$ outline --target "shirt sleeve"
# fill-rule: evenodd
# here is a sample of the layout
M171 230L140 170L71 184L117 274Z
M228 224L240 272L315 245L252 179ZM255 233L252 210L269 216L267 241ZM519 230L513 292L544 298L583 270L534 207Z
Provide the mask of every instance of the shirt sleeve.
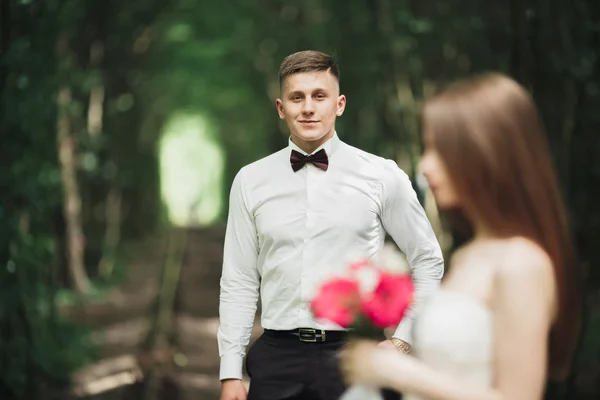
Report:
M410 267L415 288L415 294L412 306L397 328L393 336L408 343L412 343L412 327L415 317L423 303L432 293L438 289L444 272L444 263L441 248L424 210L420 204L416 194L407 175L392 160L386 160L385 165L381 191L381 217L384 228L390 235L406 257Z
M219 328L217 336L220 359L220 379L242 379L242 363L246 348L249 342L257 308L260 280L257 268L258 246L257 233L253 216L248 208L243 176L244 168L234 178L230 194L230 200L224 246L222 274L220 284Z

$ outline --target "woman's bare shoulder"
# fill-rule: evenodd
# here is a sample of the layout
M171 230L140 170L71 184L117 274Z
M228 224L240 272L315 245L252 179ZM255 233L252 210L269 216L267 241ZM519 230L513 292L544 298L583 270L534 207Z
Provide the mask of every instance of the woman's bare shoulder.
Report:
M554 275L552 265L552 260L548 254L540 245L529 239L522 237L515 237L504 240L502 251L502 256L497 260L496 277L496 282L502 285L505 284L514 285L518 282L525 285L532 285L532 289L544 291L552 296L555 289Z
M552 262L547 252L538 244L532 240L521 236L505 239L504 241L502 250L504 255L502 264L504 269L512 269L515 265L519 266L518 270L524 268L531 269L540 269L547 270L547 268L552 266ZM528 267L524 267L524 265L528 265Z

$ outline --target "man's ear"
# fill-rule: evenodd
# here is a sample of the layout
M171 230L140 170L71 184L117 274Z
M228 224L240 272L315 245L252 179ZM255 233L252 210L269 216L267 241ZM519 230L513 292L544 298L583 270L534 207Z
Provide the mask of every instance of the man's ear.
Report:
M285 115L282 102L279 98L277 99L276 100L276 108L279 116L281 120L285 119Z
M343 113L345 109L346 103L346 99L345 95L340 95L338 98L336 114L337 116L341 116Z

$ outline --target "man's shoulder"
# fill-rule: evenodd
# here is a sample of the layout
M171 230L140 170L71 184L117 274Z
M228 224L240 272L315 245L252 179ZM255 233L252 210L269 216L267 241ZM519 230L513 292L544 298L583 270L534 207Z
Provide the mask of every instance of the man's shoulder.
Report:
M246 165L242 167L241 171L246 171L243 173L262 173L260 172L268 173L270 169L276 166L281 167L283 161L285 161L288 149L289 148L285 147L280 150L263 157Z
M243 175L246 177L258 177L272 174L274 170L280 169L285 163L286 158L290 158L285 154L289 151L287 147L276 152L263 157L242 167L238 173L238 175Z
M393 160L371 153L359 148L345 143L346 153L356 158L356 162L366 164L371 166L382 174L385 173L402 171L394 160Z

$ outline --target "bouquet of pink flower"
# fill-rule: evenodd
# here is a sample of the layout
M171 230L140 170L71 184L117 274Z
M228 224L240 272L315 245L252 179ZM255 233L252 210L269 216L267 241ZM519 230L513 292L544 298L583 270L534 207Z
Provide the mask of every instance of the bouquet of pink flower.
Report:
M353 336L373 338L381 335L383 329L392 326L397 326L403 318L411 303L414 291L413 283L410 275L406 273L394 273L383 270L370 260L364 260L350 265L349 274L328 280L323 284L315 297L311 300L311 309L317 319L326 320L345 328L351 329Z
M316 318L334 323L344 328L350 328L352 336L361 338L374 339L382 337L382 330L391 326L397 326L405 315L413 299L414 288L411 276L407 273L396 273L388 272L368 259L350 265L349 274L327 280L320 288L317 294L311 301L311 309ZM357 385L349 387L340 400L383 400L381 389Z

